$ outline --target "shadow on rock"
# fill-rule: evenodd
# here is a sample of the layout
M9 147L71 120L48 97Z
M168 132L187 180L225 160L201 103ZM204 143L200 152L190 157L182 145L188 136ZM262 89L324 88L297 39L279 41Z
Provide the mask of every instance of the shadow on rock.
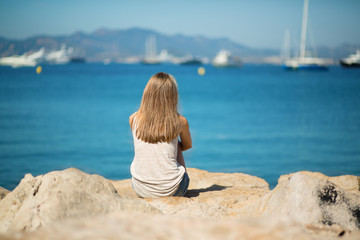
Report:
M213 185L207 188L197 189L192 189L188 190L184 196L185 197L189 198L196 197L200 195L200 193L216 191L220 191L229 188L228 186L223 186L215 184L213 184Z

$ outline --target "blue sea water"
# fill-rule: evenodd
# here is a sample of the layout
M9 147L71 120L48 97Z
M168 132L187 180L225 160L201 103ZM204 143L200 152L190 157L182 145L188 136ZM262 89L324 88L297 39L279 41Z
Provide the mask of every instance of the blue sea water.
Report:
M242 172L263 178L274 188L280 175L303 170L318 171L330 176L347 174L360 175L360 70L333 67L328 71L297 72L285 71L280 66L245 65L240 69L218 69L205 65L206 75L198 76L196 66L103 64L71 64L53 66L44 64L42 74L36 74L35 68L18 68L0 67L0 186L12 190L27 172L35 176L51 171L75 167L87 172L99 174L110 179L121 179L130 178L130 166L133 156L133 144L127 117L139 108L143 90L149 78L158 71L165 71L174 75L178 82L180 98L180 112L188 119L193 140L193 148L184 153L187 166L218 172Z

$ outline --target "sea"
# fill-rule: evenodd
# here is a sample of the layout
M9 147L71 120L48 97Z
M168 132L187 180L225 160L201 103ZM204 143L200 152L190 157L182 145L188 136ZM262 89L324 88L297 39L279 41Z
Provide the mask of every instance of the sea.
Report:
M98 174L109 179L118 180L130 178L130 167L134 154L133 144L128 117L139 108L144 87L151 76L161 71L170 73L177 79L180 99L179 112L188 119L194 147L183 153L187 167L197 168L213 172L242 173L253 175L265 179L273 189L280 175L301 171L317 171L329 176L346 175L360 175L360 69L344 69L339 66L333 66L327 71L286 71L281 66L244 64L242 68L219 69L209 65L204 65L205 75L198 75L198 66L122 64L105 64L86 63L62 65L43 65L41 73L37 75L35 67L12 68L0 66L0 186L10 190L14 189L27 172L35 176L49 172L74 167L90 174Z

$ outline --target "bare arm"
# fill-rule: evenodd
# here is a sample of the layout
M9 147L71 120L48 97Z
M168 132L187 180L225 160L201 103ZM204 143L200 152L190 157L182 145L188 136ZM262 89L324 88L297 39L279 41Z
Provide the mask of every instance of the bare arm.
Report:
M181 150L180 140L178 143L179 147L178 145L177 161L177 162L185 168L185 172L186 171L186 167L183 154Z
M181 151L185 151L191 148L192 146L192 141L188 122L186 118L182 116L180 116L180 118L182 125L182 129L180 133L180 147Z

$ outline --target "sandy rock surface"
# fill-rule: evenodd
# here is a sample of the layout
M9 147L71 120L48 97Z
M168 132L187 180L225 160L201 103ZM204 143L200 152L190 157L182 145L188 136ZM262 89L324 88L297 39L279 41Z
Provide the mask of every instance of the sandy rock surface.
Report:
M213 173L189 167L188 172L190 179L189 189L184 197L173 197L154 199L143 199L167 215L194 216L221 218L237 217L241 208L259 199L267 193L270 192L268 183L263 179L245 174L239 173ZM139 199L131 188L131 179L119 181L112 181L120 196L133 199Z
M351 175L345 175L334 177L329 177L321 173L317 172L301 171L299 173L312 177L316 178L320 180L328 181L333 183L344 190L353 193L359 193L360 189L360 177ZM291 173L291 174L279 176L281 177L278 180L278 184L279 184L283 181L289 180L290 177L296 173Z
M16 188L0 201L0 234L9 231L35 230L41 226L45 226L49 223L70 217L75 217L92 216L109 213L114 211L151 212L161 212L143 201L122 199L117 193L113 185L106 179L98 175L89 175L75 168L71 168L63 171L57 171L51 172L45 175L41 175L34 178L31 174L27 174Z
M355 176L328 177L320 173L302 172L281 176L275 189L270 191L267 182L257 177L239 173L212 173L197 169L188 169L191 184L185 197L171 197L156 199L139 199L132 189L130 179L115 181L108 180L98 175L90 175L74 168L61 171L56 171L35 177L27 174L16 188L0 201L0 239L129 239L243 239L247 240L284 239L360 239L360 205L359 178Z
M0 187L0 200L4 198L10 191L4 188Z
M307 239L314 240L333 240L337 239L356 240L360 238L360 233L343 229L337 226L330 227L313 225L305 226L287 219L240 219L216 220L207 218L141 214L131 214L121 215L112 214L105 216L91 217L79 219L69 219L38 230L34 232L24 232L2 236L4 240L36 240L40 239L63 240L113 240L124 239L128 240L139 239L164 239L181 240L185 239L208 240L222 239L263 240L303 240Z
M351 186L352 178L347 183L343 177L341 184L349 187L350 191L347 191L337 185L335 185L331 178L321 174L299 172L285 177L281 177L278 185L270 192L260 199L242 209L241 215L262 217L265 216L287 216L303 224L325 224L329 225L336 224L352 230L360 230L360 193ZM337 176L336 180L341 178Z

